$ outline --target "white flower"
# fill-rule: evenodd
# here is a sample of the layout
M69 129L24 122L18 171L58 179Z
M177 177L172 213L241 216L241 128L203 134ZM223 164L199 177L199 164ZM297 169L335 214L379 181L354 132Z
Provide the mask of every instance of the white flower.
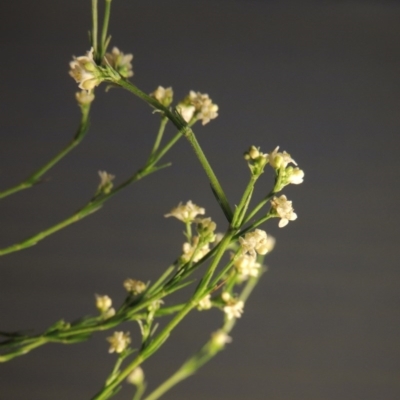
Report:
M240 301L232 300L225 306L224 306L223 310L226 315L227 319L230 320L234 318L240 318L243 312L244 305L244 301L238 300Z
M170 217L172 216L186 223L192 222L196 217L198 215L204 215L205 213L205 209L198 206L193 203L189 200L184 206L182 203L179 203L178 207L172 209L170 213L163 215L166 217Z
M234 261L234 265L236 268L239 274L239 279L244 280L251 276L253 277L257 277L258 276L261 265L261 264L256 262L256 260L253 255L247 254L242 254L235 260Z
M112 305L112 301L110 297L106 295L102 296L96 294L95 296L96 298L96 307L101 313L105 313L106 312L110 309Z
M191 259L194 263L198 261L210 251L208 243L204 244L202 247L198 247L199 240L199 236L193 236L192 239L192 243L185 242L183 245L183 253L181 257L181 258L183 262L189 262Z
M177 111L181 114L182 118L188 123L191 121L195 113L195 108L193 105L189 105L181 103L179 103L176 107Z
M270 249L270 242L268 242L266 232L262 230L256 229L255 231L246 233L244 237L240 237L239 240L241 246L244 252L247 252L254 257L256 256L256 252L262 255L266 254Z
M133 293L134 295L141 294L146 288L146 284L143 282L139 280L135 280L129 278L125 280L123 284L124 288L129 292Z
M76 93L75 96L78 103L78 104L82 106L90 104L94 99L95 97L93 92L91 91L82 90L82 91Z
M232 342L232 338L225 333L224 331L220 330L218 330L211 335L213 344L218 347L223 347L225 344L230 343Z
M283 152L278 152L279 148L279 146L272 151L272 152L268 154L268 160L272 168L277 169L282 168L286 168L286 166L290 163L297 165L297 163L291 158L290 154L285 151Z
M303 182L304 178L304 171L296 167L292 169L289 167L286 171L287 179L288 183L293 184L300 184Z
M112 317L116 314L116 312L114 308L109 308L107 311L102 314L103 319L108 319Z
M69 73L75 80L79 84L79 88L89 91L95 87L99 85L102 80L101 75L98 71L98 68L93 58L93 48L87 52L85 56L75 57L73 61L70 62L70 69Z
M198 310L206 310L212 308L211 296L212 295L208 294L198 302L198 307L197 305Z
M128 347L129 343L130 345L131 340L129 336L129 332L115 331L117 332L114 332L113 336L107 338L107 340L110 344L109 353L114 353L112 352L121 353Z
M152 93L149 95L156 99L162 104L166 107L168 107L171 103L173 99L173 92L172 87L165 88L161 86L157 86L159 87Z
M297 219L297 215L294 211L292 205L292 201L288 201L285 195L282 195L278 198L276 197L275 196L271 202L273 208L281 219L278 226L283 227L287 225L289 221L293 221Z
M132 66L131 62L133 58L133 54L125 54L116 47L114 47L111 53L106 53L105 58L109 65L115 69L122 77L127 78L133 76L134 74L132 70ZM107 64L104 61L103 64Z
M203 94L199 92L190 91L189 95L185 98L184 102L191 105L195 107L195 114L197 119L202 120L202 125L207 124L211 119L215 119L218 115L218 109L219 109L218 105L212 103L212 100L210 99L208 94Z
M107 171L98 171L98 173L100 177L100 183L98 189L98 193L102 191L105 195L111 192L113 185L112 180L114 180L115 176L106 172Z
M128 375L127 380L127 382L136 386L140 386L143 383L144 379L144 373L142 369L143 368L137 367Z

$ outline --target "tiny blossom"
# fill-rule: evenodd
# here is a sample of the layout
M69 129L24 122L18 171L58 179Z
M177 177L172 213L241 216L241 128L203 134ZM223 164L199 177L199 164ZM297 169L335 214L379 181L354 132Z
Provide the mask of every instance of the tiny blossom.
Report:
M82 90L82 91L76 93L75 96L78 103L78 104L82 106L90 104L94 99L95 97L93 92L91 91Z
M146 288L146 284L143 282L139 280L135 280L129 278L125 280L123 284L124 288L129 292L133 293L135 295L141 294Z
M218 347L223 347L225 344L230 343L232 342L232 338L223 331L221 330L219 330L211 334L213 344L217 346Z
M99 311L103 313L107 312L111 307L112 305L112 301L110 297L106 295L102 296L98 295L96 295L96 306Z
M272 168L277 169L282 168L286 168L286 166L290 163L297 165L297 163L291 158L290 154L285 151L283 152L278 152L279 148L279 146L272 151L272 152L268 154L268 160Z
M214 242L216 237L215 233L214 232L216 228L217 227L215 222L210 219L212 218L197 218L195 221L197 225L197 230L202 239L208 242Z
M196 205L189 200L186 204L179 203L179 204L176 208L172 209L170 213L163 215L166 217L174 217L186 223L192 222L196 217L198 215L204 215L205 213L205 209Z
M132 77L134 74L132 70L132 66L131 62L133 58L133 54L125 54L116 47L114 47L110 53L105 53L105 58L109 65L115 69L121 76L125 78Z
M232 298L229 292L223 292L221 295L222 300L225 302L229 302L231 299Z
M230 320L234 318L240 318L243 312L244 304L244 302L240 300L238 301L234 300L230 300L226 306L224 306L223 310L226 315L227 319Z
M209 294L207 295L199 301L198 306L198 310L206 310L212 308L211 295Z
M79 88L89 91L95 87L99 85L102 80L101 75L98 71L98 68L93 58L93 48L87 52L85 56L75 57L73 61L70 62L70 70L69 72L70 76L74 78L77 83L79 83Z
M114 308L109 308L107 311L102 314L103 319L108 319L112 317L116 314L116 312Z
M188 123L191 121L194 116L195 112L195 108L193 105L189 105L181 103L179 103L176 107L177 110L185 121Z
M256 229L255 231L246 233L244 237L240 237L239 240L242 248L244 252L247 252L254 257L256 256L256 252L262 255L266 254L269 250L269 245L266 232L262 230Z
M98 171L98 173L100 177L100 183L98 188L98 192L102 192L106 194L110 193L112 189L113 185L112 180L114 180L115 176L106 172L107 171Z
M289 221L293 221L297 219L297 215L294 211L292 205L292 201L288 201L285 195L282 195L278 198L276 197L275 196L271 202L273 208L281 219L278 226L283 227L287 225Z
M256 262L256 260L252 255L248 254L242 254L235 260L234 261L234 265L239 273L239 277L242 281L243 280L247 279L249 276L256 277L258 276L261 265L261 264Z
M138 386L142 384L144 380L144 373L142 369L143 368L137 367L128 375L127 380L127 382L136 386Z
M203 247L198 247L199 240L199 236L193 236L192 240L192 244L185 242L183 245L183 254L181 257L182 261L187 262L191 260L192 258L192 261L196 262L198 261L210 251L209 244L207 243L202 246Z
M129 343L130 345L131 340L129 336L129 332L115 331L117 332L114 332L113 336L108 337L107 340L110 344L109 353L114 353L112 352L121 353L128 347Z
M303 182L304 178L304 171L300 169L297 167L296 167L292 169L288 168L286 171L287 177L288 182L291 184L300 184Z
M162 104L167 107L170 105L173 99L173 92L172 87L165 88L161 86L157 86L159 87L152 93L150 95L160 102Z
M211 119L215 119L218 115L218 109L219 109L218 105L212 103L212 100L210 99L208 94L203 94L199 92L190 91L189 95L185 98L184 102L191 105L195 107L195 115L197 119L202 120L202 125L207 124Z

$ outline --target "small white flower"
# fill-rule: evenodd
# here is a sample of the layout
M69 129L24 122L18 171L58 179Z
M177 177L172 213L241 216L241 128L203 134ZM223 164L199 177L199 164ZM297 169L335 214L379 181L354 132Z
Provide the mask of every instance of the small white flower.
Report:
M256 229L255 231L246 233L244 237L240 237L239 240L241 246L244 252L247 252L254 257L256 256L256 252L262 255L266 254L270 248L270 242L268 242L266 232L262 230Z
M184 102L195 107L195 115L197 119L202 120L202 125L207 124L211 119L215 119L218 115L218 109L219 109L218 105L214 104L210 98L208 94L203 94L199 92L190 91L189 95L185 98Z
M224 306L223 310L226 315L227 319L230 320L234 318L240 318L243 312L244 305L244 301L238 300L240 301L232 300L225 306Z
M121 353L127 348L131 341L129 332L115 331L117 332L114 332L113 336L108 337L107 340L110 344L109 353L117 352L115 353Z
M185 121L188 123L191 121L195 113L195 108L193 105L189 105L181 103L179 103L176 107L177 110Z
M205 241L211 243L215 241L216 236L214 232L217 226L215 222L210 219L212 218L196 218L195 223L196 221L197 227L197 231L204 242Z
M174 217L186 223L192 222L197 216L198 215L204 215L205 213L205 209L196 205L189 200L186 204L179 203L178 207L172 209L170 213L163 215L166 217Z
M283 227L287 225L289 221L293 221L297 219L297 215L294 211L292 205L292 201L288 201L285 195L282 195L278 198L276 197L275 196L271 202L273 208L281 219L278 226Z
M114 308L109 308L107 311L102 314L102 316L104 320L108 319L112 317L116 314L116 312Z
M149 95L156 99L162 104L166 107L168 107L171 103L173 99L173 92L172 87L165 88L161 86L157 86L159 87L152 93Z
M291 158L290 154L285 151L283 152L278 152L279 148L279 146L272 151L272 152L268 154L268 160L272 168L277 169L282 168L286 168L286 166L290 163L297 165L297 163Z
M261 266L261 264L256 262L256 260L252 255L248 254L242 254L234 261L234 265L236 268L239 274L239 279L244 280L251 276L253 277L257 277L259 273Z
M182 261L184 262L188 262L192 259L193 263L198 261L203 257L210 251L209 244L207 243L202 246L203 247L198 247L199 240L199 236L193 236L192 239L192 243L186 242L183 245L183 253L181 257Z
M225 333L224 331L220 330L219 330L211 334L213 344L218 347L223 347L225 344L230 343L232 342L232 338Z
M137 367L128 375L127 380L127 382L136 386L140 386L143 383L144 379L144 373L141 367Z
M101 313L105 313L106 312L110 309L112 305L112 301L110 297L106 295L102 296L96 294L95 296L96 298L96 307Z
M293 184L300 184L303 182L304 178L304 171L300 169L297 167L296 167L292 169L287 168L286 172L288 183Z
M227 303L228 302L230 301L232 297L231 296L229 292L223 292L221 295L222 300Z
M121 76L125 78L132 77L134 74L132 70L132 66L131 62L133 58L133 54L125 54L116 47L114 47L111 53L106 53L105 58L110 66L111 65ZM103 64L107 64L104 61Z
M78 103L78 104L82 106L90 104L94 99L95 97L93 91L89 91L83 90L81 91L76 93L75 96Z
M125 280L123 284L124 288L129 292L133 293L135 295L141 294L146 288L146 284L143 282L139 280L135 280L129 278Z
M79 88L89 91L93 89L100 84L102 80L101 75L98 71L98 68L93 58L93 48L87 52L85 56L75 57L73 61L70 62L70 70L69 72L70 76L74 78L77 83L79 83Z
M115 176L106 172L107 171L98 171L98 173L100 177L100 183L98 189L98 193L102 192L102 193L106 194L110 193L113 187L112 179L113 181L115 177Z
M198 310L206 310L212 308L211 295L209 294L207 295L199 301L198 306L197 305Z

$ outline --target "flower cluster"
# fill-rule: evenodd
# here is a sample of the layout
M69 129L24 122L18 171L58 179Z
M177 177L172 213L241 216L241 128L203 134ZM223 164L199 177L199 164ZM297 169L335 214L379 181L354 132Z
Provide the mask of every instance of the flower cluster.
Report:
M212 308L211 296L212 295L208 294L198 302L198 307L197 305L198 310L206 310Z
M261 264L257 262L255 257L249 254L242 254L234 259L234 265L238 273L238 277L240 281L246 280L250 277L257 277L261 268Z
M107 65L107 64L117 71L122 77L127 78L131 77L134 75L131 62L133 58L133 54L125 54L118 49L117 47L113 47L111 53L106 53L105 58L102 65Z
M139 280L135 280L129 278L124 281L123 285L126 290L134 295L137 295L143 293L146 288L146 284L143 282Z
M185 97L183 101L178 104L177 109L180 113L186 122L190 122L194 117L198 120L202 120L202 125L207 124L211 119L215 119L218 115L218 105L214 104L210 98L208 94L203 94L199 92L190 91L189 95Z
M110 307L112 306L112 301L110 297L106 295L102 296L98 295L96 295L96 308L100 311L103 318L106 319L113 317L116 313L114 308Z
M114 352L118 353L122 353L128 346L131 342L130 336L129 332L116 331L113 335L107 338L107 340L110 344L109 353L113 353Z
M149 95L159 101L160 103L166 107L167 107L172 103L173 97L173 91L171 87L165 88L161 86L157 86L159 87L153 92Z
M70 62L70 69L69 73L75 80L79 84L79 88L84 90L89 91L93 89L100 84L103 79L101 72L95 62L93 58L93 48L85 54L87 55L78 57L74 57L73 61Z
M244 157L248 162L249 167L251 171L252 175L257 176L261 175L263 173L264 167L268 162L268 155L261 152L260 152L259 148L255 147L256 146L251 146L247 152L245 152Z
M199 236L193 236L191 242L185 242L182 249L183 253L180 259L185 263L191 261L196 262L205 256L210 250L209 244L207 243L200 244L200 240Z
M257 229L254 231L246 233L244 237L240 237L239 240L243 253L248 253L255 258L257 253L261 255L265 255L269 251L272 249L271 246L272 242L268 240L267 234L264 230Z
M225 314L227 319L230 320L234 318L240 318L243 313L244 309L244 302L241 300L236 299L231 297L230 293L224 292L226 293L222 293L222 298L226 305L222 308Z
M281 218L278 226L283 227L287 225L289 221L293 221L297 219L297 215L294 211L292 205L292 201L288 201L285 195L281 195L280 197L274 197L271 201L272 207L277 216Z
M186 204L179 203L177 207L171 210L170 213L163 215L166 217L174 217L184 222L185 223L189 223L193 222L197 215L205 215L205 209L196 205L189 200Z

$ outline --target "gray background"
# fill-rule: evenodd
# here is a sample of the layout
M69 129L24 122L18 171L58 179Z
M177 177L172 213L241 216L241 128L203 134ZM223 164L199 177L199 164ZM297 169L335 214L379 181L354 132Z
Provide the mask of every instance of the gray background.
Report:
M257 288L233 334L234 342L204 369L166 395L166 399L370 400L400 398L398 225L399 175L400 4L396 1L207 1L115 0L111 22L112 44L134 54L135 83L148 93L160 85L172 85L179 100L191 89L207 92L220 107L220 118L195 130L233 205L237 200L249 175L241 154L252 143L267 151L278 145L290 152L306 173L305 184L285 190L300 218L281 230L274 219L265 228L277 237L278 245L268 259L269 270ZM102 211L52 236L31 249L0 258L0 330L43 329L62 317L68 320L94 312L94 293L109 294L117 303L125 297L121 283L127 276L144 280L154 279L180 251L182 226L162 216L178 202L190 199L204 207L223 229L224 219L209 189L208 183L187 142L181 141L167 157L174 165L134 185L106 204ZM77 86L67 74L70 56L83 54L88 48L87 34L90 24L90 1L78 0L4 2L0 16L1 49L0 184L2 189L21 181L68 142L77 126L79 114L73 98ZM85 204L98 184L97 170L104 169L116 174L119 183L143 163L159 122L146 105L125 91L98 89L90 133L81 146L46 175L46 183L1 201L0 214L0 241L2 248L52 225ZM88 399L98 390L116 357L107 353L107 333L96 334L90 342L73 346L47 345L0 367L0 400ZM152 388L163 380L220 325L221 314L216 310L188 317L155 359L143 364ZM260 199L269 187L270 178L263 179L256 196ZM133 388L126 388L117 399L131 399ZM137 325L130 324L134 345L138 343Z

